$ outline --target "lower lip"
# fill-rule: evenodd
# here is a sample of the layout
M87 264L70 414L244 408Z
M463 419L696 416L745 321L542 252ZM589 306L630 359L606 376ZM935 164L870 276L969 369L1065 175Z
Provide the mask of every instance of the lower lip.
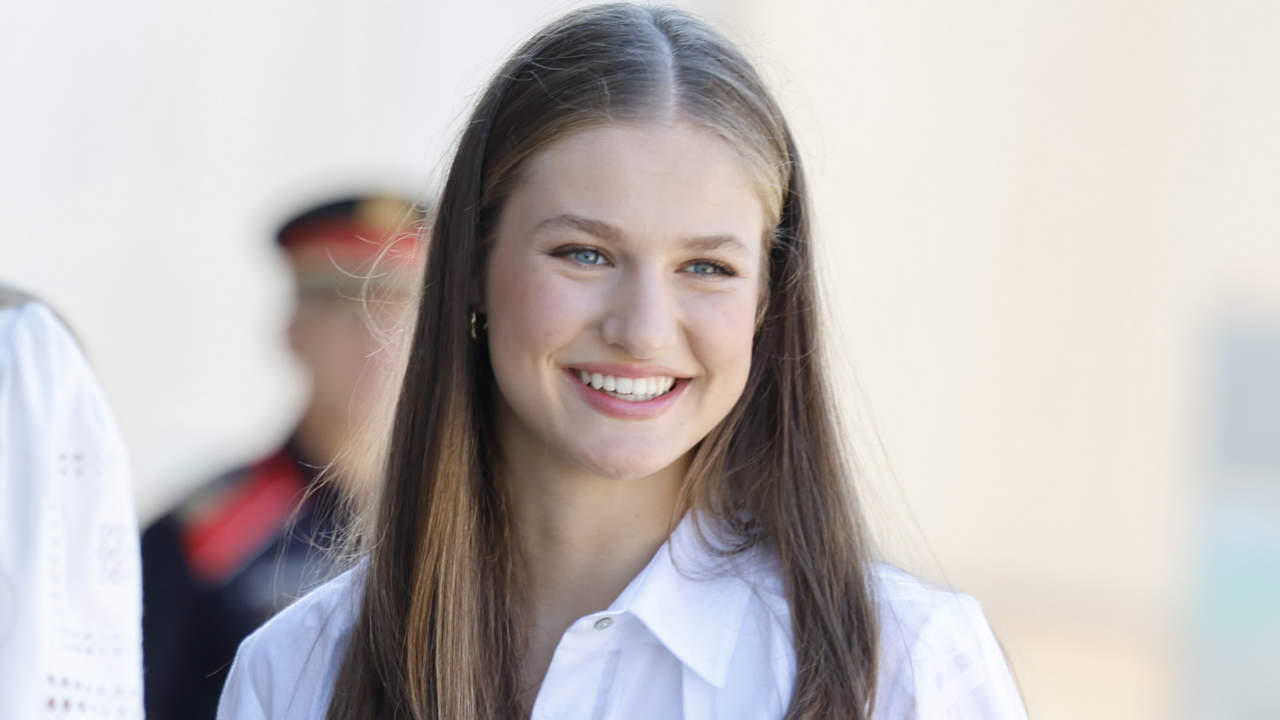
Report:
M619 399L581 382L575 371L566 370L565 375L567 380L578 388L585 400L597 411L615 418L638 420L654 418L662 414L674 404L690 381L686 379L677 379L671 390L660 396L644 401L629 401Z

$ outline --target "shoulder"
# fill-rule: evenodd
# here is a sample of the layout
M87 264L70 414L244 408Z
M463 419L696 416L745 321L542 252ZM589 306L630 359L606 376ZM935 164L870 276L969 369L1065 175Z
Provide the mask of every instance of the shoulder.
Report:
M0 309L0 396L23 407L25 427L45 427L73 419L83 410L95 423L102 422L95 417L104 413L105 400L80 347L69 330L49 308L36 300Z
M36 300L0 307L0 344L9 349L9 354L17 355L24 351L28 352L47 353L50 349L64 351L72 349L79 355L78 346L67 328L48 307Z
M358 565L310 592L276 615L242 642L234 660L219 706L219 718L296 718L300 720L324 717L332 688L342 663L362 597L364 565Z
M941 716L969 718L1026 718L1026 713L1003 652L976 599L929 583L895 567L879 564L873 567L872 577L880 627L878 672L875 716L876 720Z
M942 622L954 615L981 614L978 604L972 597L931 583L894 566L877 562L872 568L873 589L882 623L882 635L887 639L900 642L917 636L933 622Z
M32 464L23 474L32 475L44 470L67 476L80 487L94 478L109 478L125 491L128 487L128 468L124 445L103 391L77 341L53 311L36 300L0 308L0 428L14 447L13 458Z

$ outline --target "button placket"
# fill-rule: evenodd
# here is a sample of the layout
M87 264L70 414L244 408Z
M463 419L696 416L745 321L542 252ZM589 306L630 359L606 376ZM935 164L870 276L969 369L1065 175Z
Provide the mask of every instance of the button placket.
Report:
M621 612L610 615L588 615L580 618L566 630L555 650L546 674L535 698L532 717L536 720L571 717L594 717L583 713L584 698L598 697L602 688L612 684L612 672L606 672L610 658L615 651L620 637L617 633L624 628L625 623L619 624ZM612 632L600 632L612 628Z

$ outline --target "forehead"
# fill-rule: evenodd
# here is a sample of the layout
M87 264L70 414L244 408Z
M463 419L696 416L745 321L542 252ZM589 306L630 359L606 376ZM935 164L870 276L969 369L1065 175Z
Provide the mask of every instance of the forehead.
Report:
M732 234L746 243L763 236L765 211L759 199L757 183L738 153L718 135L683 121L670 124L602 125L579 131L557 140L531 158L503 213L503 226L509 220L525 231L552 216L567 214L599 220L619 227L628 235L664 238Z

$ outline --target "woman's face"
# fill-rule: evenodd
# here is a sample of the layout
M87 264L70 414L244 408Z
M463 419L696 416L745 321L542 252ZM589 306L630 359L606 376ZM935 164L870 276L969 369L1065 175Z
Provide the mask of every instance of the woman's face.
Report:
M491 360L500 393L496 417L508 463L548 462L612 478L644 477L664 469L690 451L726 415L742 393L748 375L762 269L764 214L753 182L735 151L717 135L680 121L669 125L607 125L580 131L554 143L531 159L503 211L486 272L484 306Z

